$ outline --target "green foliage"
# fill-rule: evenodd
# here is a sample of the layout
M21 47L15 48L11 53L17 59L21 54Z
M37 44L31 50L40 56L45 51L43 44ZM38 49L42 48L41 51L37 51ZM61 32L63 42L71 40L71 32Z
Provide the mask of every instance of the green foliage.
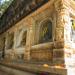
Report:
M0 18L1 16L9 6L13 0L8 0L10 1L6 0L1 4L0 5Z

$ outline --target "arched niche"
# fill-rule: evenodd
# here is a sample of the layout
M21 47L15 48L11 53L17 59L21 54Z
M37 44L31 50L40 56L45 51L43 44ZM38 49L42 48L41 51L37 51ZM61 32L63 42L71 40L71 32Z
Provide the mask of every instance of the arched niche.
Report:
M26 44L26 43L27 31L24 31L22 34L22 38L20 44L21 46L25 46Z
M17 32L16 39L16 45L17 49L18 47L22 47L26 45L26 43L27 31L26 29L21 29Z
M3 37L4 38L0 38L0 50L4 50L5 48L5 38Z
M0 58L4 58L5 54L5 37L1 37L3 38L0 38Z
M75 43L75 19L73 18L71 18L71 41Z
M41 21L39 32L40 32L39 35L39 43L43 43L52 41L52 34L53 36L52 31L52 24L51 20L48 19L46 20L42 22Z
M7 40L7 44L6 49L12 49L14 44L14 33L8 33Z

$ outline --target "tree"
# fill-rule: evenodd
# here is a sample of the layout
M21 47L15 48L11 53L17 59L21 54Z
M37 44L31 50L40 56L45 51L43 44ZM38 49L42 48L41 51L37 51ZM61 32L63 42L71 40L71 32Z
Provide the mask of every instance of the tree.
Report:
M9 6L13 0L6 0L3 2L0 1L0 18L1 16Z

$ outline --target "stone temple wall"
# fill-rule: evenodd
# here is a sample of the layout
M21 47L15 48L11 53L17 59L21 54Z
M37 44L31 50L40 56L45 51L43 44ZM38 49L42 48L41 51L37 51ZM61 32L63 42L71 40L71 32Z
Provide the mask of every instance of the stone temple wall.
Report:
M1 35L0 36L0 41L4 40L4 42L0 42L0 46L1 48L0 52L4 52L2 54L4 55L3 58L8 61L28 61L45 62L49 62L53 64L56 64L68 66L73 64L75 64L70 61L71 59L74 63L74 51L75 49L73 45L74 45L73 41L71 39L71 18L75 18L74 11L74 9L71 3L71 1L61 0L50 0L50 1L37 10L26 17L24 18L14 26ZM70 9L72 10L69 10ZM51 27L53 28L50 28Z
M14 26L8 30L3 34L1 36L5 38L5 42L4 45L5 43L4 49L5 53L4 54L4 59L7 61L18 61L22 60L25 61L23 60L28 61L43 61L41 62L46 61L52 61L52 56L53 44L53 40L55 33L54 35L55 29L54 30L55 26L54 24L55 24L54 20L55 22L54 16L55 14L53 8L54 8L53 3L53 1L49 1L49 2L34 12L28 16L23 19ZM48 42L40 43L39 39L41 38L40 35L41 25L45 23L43 22L47 23L44 21L50 21L51 24L52 22L52 32L50 32L52 35L51 34L52 38L51 37L50 42L46 41ZM45 34L45 31L43 31L44 33L42 34ZM41 47L43 46L44 48Z

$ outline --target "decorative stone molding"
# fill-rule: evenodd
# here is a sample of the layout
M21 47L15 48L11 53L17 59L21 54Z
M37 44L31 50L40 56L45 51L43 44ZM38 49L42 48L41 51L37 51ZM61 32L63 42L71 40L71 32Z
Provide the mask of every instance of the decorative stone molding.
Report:
M54 48L57 49L64 48L64 40L58 40L60 41L55 41L54 44Z
M27 38L26 48L24 58L26 61L30 61L30 51L32 44L32 37L33 39L32 34L33 34L32 25L31 25L28 31Z
M53 49L54 45L53 47L53 42L48 42L50 43L45 43L32 46L31 49L32 50L40 50L38 49L42 50L40 49L44 50L49 49Z
M30 56L32 57L30 57L32 62L33 61L40 62L38 61L43 62L52 62L52 50L48 49L50 50L46 49L47 50L38 49L40 50L31 50Z
M59 41L60 39L60 41L64 39L64 29L62 28L56 28L56 37L55 35L56 39L55 37L56 41Z
M65 60L64 59L64 48L60 48L62 49L53 49L53 63L56 64L61 64L59 65L64 64Z
M6 44L6 49L12 49L14 44L14 33L8 33L7 37L6 38L7 46Z

